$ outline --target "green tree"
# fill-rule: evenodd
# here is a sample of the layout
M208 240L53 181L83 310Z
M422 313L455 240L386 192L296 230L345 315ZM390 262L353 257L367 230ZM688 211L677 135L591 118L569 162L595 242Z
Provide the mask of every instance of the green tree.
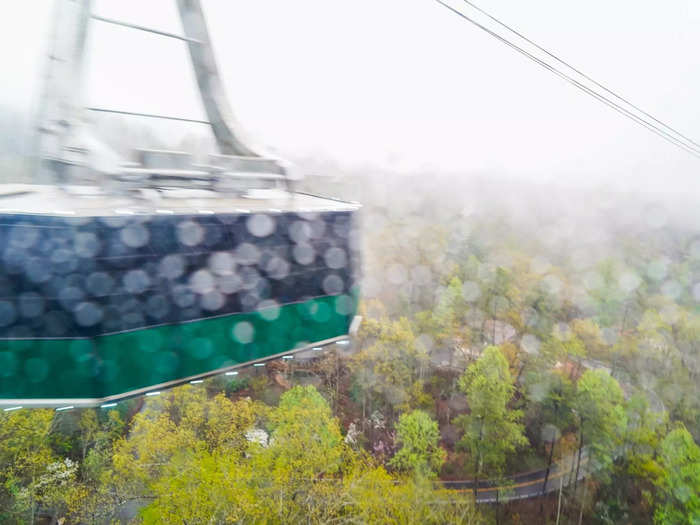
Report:
M462 281L456 276L451 278L447 286L443 287L435 305L429 310L419 312L416 316L416 324L421 333L430 334L438 345L458 344L469 338L469 331L463 324L463 319L467 304L463 297Z
M404 411L424 405L423 386L424 375L429 361L427 350L418 344L410 321L406 318L401 318L397 321L384 319L377 333L372 337L366 339L368 346L364 347L354 356L349 365L357 384L367 387L363 392L363 405L369 403L370 407L365 413L372 413L373 400L377 399L383 404L379 407L394 411Z
M654 515L654 521L659 524L668 525L695 525L700 522L700 449L686 428L681 424L667 435L664 439L661 446L661 463L664 469L663 474L657 483L659 491L658 498L659 502Z
M246 453L249 443L245 435L265 413L264 407L249 400L230 401L221 394L208 399L205 390L187 385L147 400L144 409L133 418L128 436L120 438L115 442L110 464L100 475L100 482L95 491L90 492L90 487L84 487L75 494L73 513L85 519L94 516L109 521L120 506L129 501L143 501L143 497L151 497L155 487L171 474L173 465L182 461L184 456L196 456L217 451L233 457L240 457Z
M345 447L338 422L333 416L327 402L313 386L296 386L282 395L278 406L271 413L269 418L271 431L270 438L271 445L259 453L256 460L262 462L280 482L288 483L292 480L307 482L322 476L337 473L341 466Z
M440 434L437 422L431 419L428 414L420 410L415 410L400 416L397 427L397 440L402 446L388 464L400 471L409 472L419 476L435 477L445 460L446 452L439 445Z
M547 460L544 479L542 486L542 498L544 496L551 471L556 446L562 435L562 431L571 425L573 418L572 412L574 393L573 383L563 374L559 371L550 369L541 360L538 355L534 365L525 376L525 385L524 393L526 397L528 410L528 418L532 421L528 426L539 430ZM543 509L542 501L540 507L541 513Z
M614 456L616 447L621 444L626 422L622 391L617 381L604 370L587 370L578 381L574 406L579 423L579 447L576 470L576 481L579 472L583 447L587 447L589 461L596 476L602 479L607 479Z
M582 361L586 356L586 348L582 340L575 334L567 331L563 333L560 330L556 329L553 334L546 338L541 347L540 353L540 357L545 366L552 367L558 362L563 363L568 362L571 368L570 373L570 379L574 379L581 367Z
M34 523L38 504L44 495L49 499L51 504L56 504L52 474L61 468L55 464L60 460L50 447L50 435L53 428L54 414L52 410L33 410L23 409L10 412L0 412L0 518L10 521Z
M470 498L433 487L432 480L394 478L362 452L355 452L344 444L336 419L332 417L328 402L312 387L296 387L283 394L277 407L263 410L258 423L270 428L270 438L259 443L248 441L243 454L231 453L231 440L219 440L215 446L194 448L191 443L170 454L167 462L150 481L145 495L154 499L140 512L143 523L332 523L406 523L410 524L483 523ZM177 432L177 428L169 427L168 433Z
M666 414L652 411L644 394L635 394L625 404L627 424L625 430L620 454L615 460L608 480L599 484L596 499L595 511L597 518L606 523L633 522L647 520L653 513L653 490L663 472L659 457L661 443L667 430L668 418Z
M479 478L485 473L489 475L499 475L502 471L507 456L518 448L527 444L520 421L522 415L519 410L509 409L508 404L515 392L507 361L498 347L490 346L485 349L480 358L469 366L458 382L459 388L467 395L470 411L468 415L461 416L455 421L464 429L464 434L459 443L460 447L469 451L472 461L472 473L476 480L474 491L475 495Z

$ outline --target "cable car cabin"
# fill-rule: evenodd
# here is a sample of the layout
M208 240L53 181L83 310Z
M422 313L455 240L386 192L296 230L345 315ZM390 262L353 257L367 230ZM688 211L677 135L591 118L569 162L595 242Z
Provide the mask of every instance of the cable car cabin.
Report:
M346 338L357 307L358 246L355 217L358 205L289 191L284 176L271 170L266 160L213 155L209 165L192 166L188 154L142 150L139 164L124 168L117 178L119 191L103 191L96 186L8 185L0 188L0 406L94 405L223 372L239 365ZM68 179L80 179L74 172Z
M296 177L288 162L273 158L244 140L227 101L199 0L175 0L185 35L173 34L93 14L91 1L58 1L37 125L35 185L0 185L0 406L94 406L209 376L240 366L346 339L356 311L359 255L355 217L359 205L293 191ZM207 120L84 106L80 99L88 28L93 21L134 29L187 46ZM188 153L142 150L128 163L100 139L96 124L87 116L95 111L128 117L170 119L210 126L218 152L196 165Z

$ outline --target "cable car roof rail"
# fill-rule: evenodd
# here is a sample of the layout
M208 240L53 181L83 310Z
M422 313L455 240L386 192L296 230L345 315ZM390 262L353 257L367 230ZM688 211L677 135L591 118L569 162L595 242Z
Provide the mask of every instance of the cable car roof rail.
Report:
M189 37L168 32L131 23L105 17L93 13L89 16L93 19L110 24L151 33L191 43L201 44L201 41Z

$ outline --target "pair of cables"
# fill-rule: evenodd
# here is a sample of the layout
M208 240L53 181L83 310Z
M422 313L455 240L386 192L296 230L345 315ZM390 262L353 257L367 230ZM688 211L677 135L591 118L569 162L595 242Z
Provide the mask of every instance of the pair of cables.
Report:
M461 8L454 7L454 2L449 3L445 0L434 0L439 4L535 63L622 115L674 145L699 158L700 158L700 144L675 129L642 109L625 98L594 79L555 54L546 49L512 27L498 19L468 0L462 0ZM488 19L487 23L480 22L476 17Z

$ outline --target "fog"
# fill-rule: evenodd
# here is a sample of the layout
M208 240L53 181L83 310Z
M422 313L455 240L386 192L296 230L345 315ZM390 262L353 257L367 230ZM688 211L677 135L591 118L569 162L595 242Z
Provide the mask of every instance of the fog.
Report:
M279 155L296 160L330 161L340 173L379 170L400 174L424 172L580 187L606 187L623 191L698 194L698 159L667 143L545 71L432 1L367 0L349 3L308 0L292 3L206 0L204 6L222 74L235 113L250 136ZM505 0L493 0L481 6L686 135L700 138L697 96L700 82L697 53L700 10L692 0L659 3L628 0L612 3L597 0L579 5L546 0L526 4ZM203 116L183 43L97 22L90 29L85 105L199 118ZM44 63L51 4L48 0L15 1L0 22L0 35L3 87L0 93L0 118L4 130L0 151L4 158L26 140L27 129L36 105ZM95 1L96 13L174 32L181 32L174 3L161 0L146 3L130 0L119 3ZM110 126L149 127L162 145L179 145L185 136L191 144L208 135L202 126L119 119Z
M246 0L202 0L227 95L246 138L294 165L305 177L299 182L284 162L225 156L210 158L217 144L206 125L93 112L82 115L89 132L60 145L67 156L87 144L87 165L100 156L100 141L133 165L85 171L106 188L4 188L2 220L0 242L0 520L81 523L131 519L198 522L544 523L572 523L698 523L700 468L700 159L663 140L475 28L433 0ZM700 144L699 0L589 2L476 0L481 7ZM185 44L95 20L88 33L83 106L205 120ZM7 2L0 23L0 182L36 182L33 132L46 60L52 1ZM93 0L97 15L182 34L174 0ZM155 152L133 155L135 147L184 151L192 156ZM444 0L489 24L461 0ZM54 180L80 172L55 169Z

